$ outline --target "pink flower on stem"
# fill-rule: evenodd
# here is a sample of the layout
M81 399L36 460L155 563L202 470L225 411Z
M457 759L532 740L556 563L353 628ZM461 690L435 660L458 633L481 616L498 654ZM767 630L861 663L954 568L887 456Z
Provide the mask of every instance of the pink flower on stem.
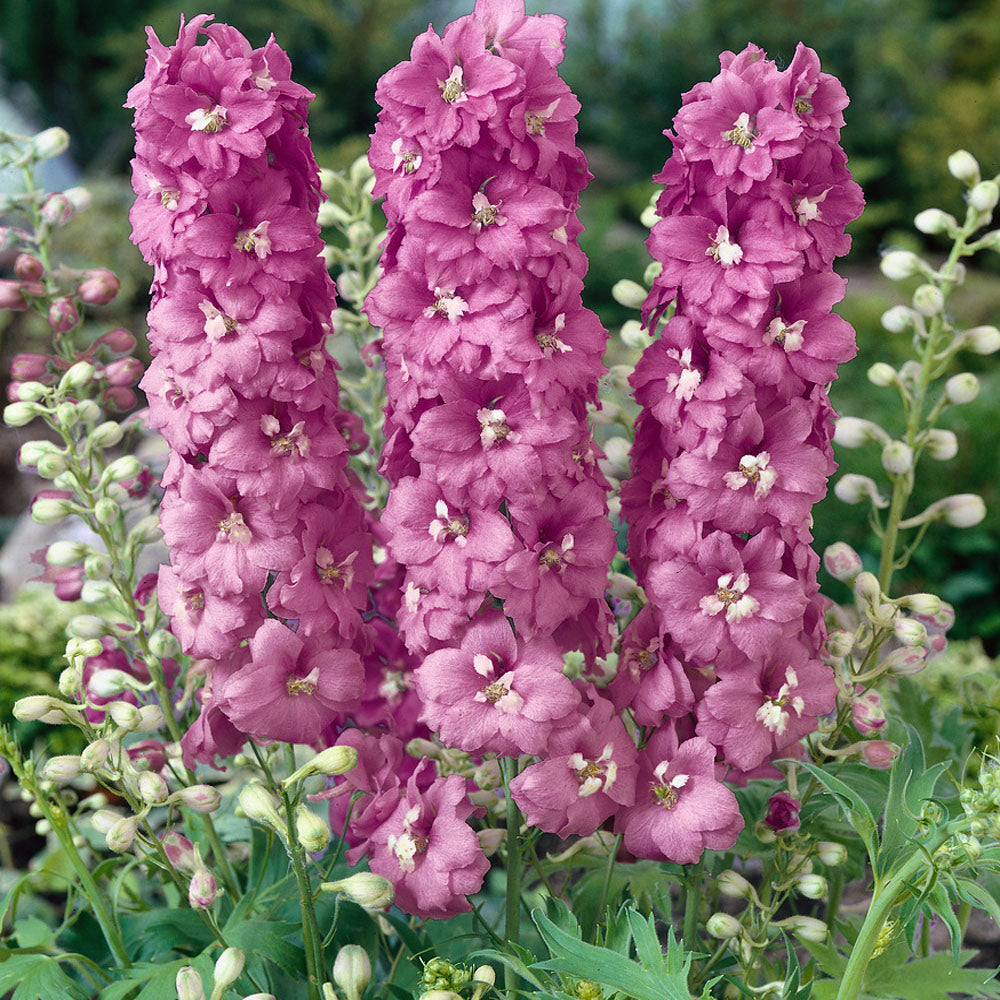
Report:
M801 802L797 799L785 792L776 792L768 799L768 810L764 820L765 824L777 833L783 833L797 830L800 825L799 813L801 809Z

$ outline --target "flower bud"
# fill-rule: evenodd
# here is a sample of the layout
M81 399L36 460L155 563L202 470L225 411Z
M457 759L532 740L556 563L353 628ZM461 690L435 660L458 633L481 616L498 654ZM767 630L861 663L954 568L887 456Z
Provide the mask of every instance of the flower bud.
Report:
M950 214L935 208L930 208L918 213L914 220L915 229L926 234L935 234L946 233L957 228L957 220Z
M167 783L160 774L150 771L140 773L137 783L138 793L143 802L152 806L162 805L166 803L170 793Z
M103 553L93 552L84 560L84 570L85 576L92 580L105 580L109 578L112 567L109 557Z
M897 475L904 475L912 469L913 463L913 453L911 448L902 441L894 440L885 445L882 451L881 458L882 465L889 473Z
M116 853L123 853L131 847L134 841L137 830L138 820L136 816L123 816L112 824L105 834L106 843L108 848Z
M894 676L909 676L920 672L924 668L927 655L927 650L919 647L904 647L892 651L879 662L885 672Z
M191 966L185 966L178 970L175 981L177 1000L205 1000L205 992L200 974Z
M628 308L635 309L641 308L648 294L647 290L636 282L628 279L621 279L615 283L612 289L612 295L618 303Z
M214 969L214 978L213 993L221 997L230 986L234 984L242 973L245 961L244 952L234 947L228 947L222 953L216 962Z
M984 213L992 212L1000 199L1000 187L995 180L983 180L976 184L969 193L968 198L969 203L977 212Z
M877 508L885 508L889 504L879 493L876 483L870 477L848 473L841 476L834 487L834 494L843 502L849 504L856 504L868 498Z
M883 740L874 740L862 744L861 754L865 763L876 769L889 769L899 752L899 746L891 742Z
M949 430L939 429L932 429L927 432L926 441L926 449L929 456L939 461L946 461L955 457L958 452L958 440L955 434Z
M101 474L100 481L102 485L111 482L118 482L133 479L142 471L143 465L134 455L124 455L110 463Z
M889 435L878 425L865 419L848 416L842 416L836 420L833 439L834 443L851 449L860 447L873 441L884 443L889 440Z
M207 909L214 903L218 895L218 889L215 877L209 869L203 866L196 869L191 877L189 886L188 901L193 909Z
M796 936L805 941L820 943L826 940L828 933L827 925L823 921L806 916L796 915L781 922L781 925L788 927Z
M823 556L823 563L828 573L836 579L845 582L851 582L862 570L862 562L860 557L852 547L844 542L836 542L825 548Z
M835 867L844 863L847 859L848 853L845 846L836 842L821 841L816 843L816 852L819 859L823 864L829 867Z
M95 423L101 419L102 415L101 409L95 401L91 399L82 399L76 406L77 419L81 422L86 423Z
M127 731L132 731L138 726L140 719L139 709L135 705L120 700L109 703L103 707L115 725Z
M20 253L15 260L13 269L16 276L24 282L37 282L44 276L45 270L43 263L37 256L29 253ZM15 373L12 368L12 375Z
M269 791L258 782L251 782L240 790L238 797L239 806L246 817L252 821L269 825L283 836L285 832L285 825L276 807L276 801Z
M48 320L51 327L58 333L65 333L76 327L80 322L80 315L73 300L67 296L52 300L48 310Z
M3 278L0 282L0 309L18 311L26 310L28 304L25 296L26 284L30 284ZM13 364L11 374L18 377Z
M42 775L44 779L60 784L70 781L79 776L82 770L81 765L81 756L67 755L52 756L42 768Z
M137 679L123 670L111 668L101 668L92 673L88 681L88 689L92 696L103 698L114 698L133 687ZM88 619L100 623L101 631L93 635L104 635L106 631L102 620L93 616L76 616L81 619Z
M958 149L948 157L947 164L949 173L955 178L968 184L974 184L978 182L980 177L980 169L978 163L973 155L964 149Z
M899 617L893 625L895 637L905 646L920 646L927 640L927 628L919 621L913 618Z
M66 721L62 715L63 703L56 699L46 695L30 695L17 700L14 704L12 711L14 718L20 721L45 721L54 716L58 715L57 721Z
M333 966L333 979L344 992L348 1000L359 1000L371 980L372 972L369 958L364 949L357 945L345 945L338 953Z
M628 320L622 326L620 330L620 336L623 343L628 347L637 350L645 350L653 341L651 335L644 329L639 321L635 320Z
M720 894L730 898L749 898L753 892L751 884L741 875L730 868L720 873L717 881Z
M169 800L173 803L177 803L198 813L207 814L217 810L221 803L221 793L214 787L204 784L198 784L182 788L172 794ZM253 819L248 811L243 809L247 816ZM261 786L247 786L247 788L260 787Z
M320 885L321 890L341 893L353 902L367 910L380 910L392 904L394 900L394 888L392 883L382 876L366 872L359 872L344 879L332 882L325 882Z
M932 317L940 313L944 307L944 296L940 288L931 284L921 284L914 292L912 299L912 306L918 313L925 317Z
M170 632L163 629L156 629L149 637L149 648L153 655L161 659L176 658L180 652L180 645L176 637Z
M945 382L945 392L949 401L954 404L959 405L970 402L978 396L980 389L979 381L974 374L966 372L952 376Z
M84 559L90 550L89 546L81 542L62 540L51 544L46 551L46 561L55 566L75 566Z
M828 633L825 645L828 655L835 660L839 660L847 656L853 649L856 639L854 634L842 629L835 629Z
M710 916L706 924L706 929L712 937L722 940L732 939L740 935L742 931L742 925L736 918L729 914L722 912L716 912Z
M295 825L297 838L302 847L311 854L323 852L329 844L331 834L328 824L305 805L300 803L295 812Z
M120 281L114 273L106 269L93 269L85 273L84 280L77 286L77 294L83 302L89 305L103 305L113 301L120 289Z
M949 525L960 528L971 527L981 522L986 517L986 508L983 499L975 494L958 494L944 498L940 503L944 518Z
M50 127L35 135L32 139L31 143L34 155L40 159L49 159L61 155L69 148L70 138L66 130L60 127Z
M130 387L134 385L141 379L144 369L140 360L133 357L126 357L112 362L105 367L105 377L109 385L120 387Z
M77 361L62 376L59 383L59 388L64 391L85 387L93 381L95 374L95 366L86 361Z
M898 381L898 375L895 369L890 365L884 362L877 362L868 368L867 377L869 382L877 387L888 387L894 384Z
M496 980L496 973L492 966L484 965L478 967L473 971L472 978L473 988L470 996L470 1000L480 1000L491 987L495 986Z
M881 324L889 333L904 333L912 329L915 323L916 315L909 307L902 305L895 305L883 313L881 317Z
M924 617L933 619L942 609L944 605L940 597L930 593L917 593L901 599L899 603L908 608L915 614Z
M121 515L121 507L117 502L109 497L102 497L95 505L94 515L97 521L104 525L110 525L116 523Z
M80 186L76 186L71 188L67 188L63 193L66 198L75 211L80 212L87 210L90 206L92 201L92 196L90 192L87 188Z
M506 830L501 828L486 828L477 831L476 835L485 856L490 857L494 856L506 840Z
M883 274L891 280L902 280L920 273L925 266L918 256L910 251L900 250L888 251L881 259L880 268Z
M886 716L881 703L881 696L876 692L870 691L855 698L852 704L852 721L857 731L863 735L867 735L880 730L885 726Z
M40 213L43 220L50 225L55 226L65 225L73 215L75 210L73 203L65 193L54 193L48 197L42 206Z
M356 748L348 746L333 746L325 749L296 770L293 774L287 777L282 783L286 788L297 781L314 774L321 774L329 776L334 776L346 773L353 769L356 765L358 757Z
M988 355L1000 350L1000 329L994 326L985 325L971 328L964 331L961 336L972 352L981 355Z
M4 410L4 423L12 427L21 427L25 426L37 417L43 411L35 402L27 402L17 401L8 404Z
M826 879L821 875L809 873L798 876L795 881L795 888L798 893L809 899L822 899L828 894L828 884Z
M859 574L854 581L854 591L857 596L867 604L874 605L880 602L882 594L880 585L876 576L872 573L866 571Z
M162 537L158 516L152 513L138 521L129 533L129 541L134 545L141 545L156 542Z
M111 743L106 739L101 738L88 744L80 754L80 764L82 771L93 772L98 770L106 764L109 758L112 747Z

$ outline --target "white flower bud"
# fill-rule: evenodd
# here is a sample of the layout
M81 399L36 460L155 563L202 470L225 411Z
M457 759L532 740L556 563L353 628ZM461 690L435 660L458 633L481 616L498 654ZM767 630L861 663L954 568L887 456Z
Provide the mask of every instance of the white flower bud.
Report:
M207 867L201 866L196 868L191 877L189 885L188 901L193 909L207 909L214 903L218 896L218 887L215 877Z
M893 628L896 638L905 646L920 646L927 640L927 628L919 621L913 618L901 617L894 622Z
M110 558L103 553L97 552L93 552L84 560L84 570L86 577L92 580L105 580L110 577L112 566Z
M18 700L14 704L12 712L14 718L20 721L53 721L58 722L65 721L62 712L65 703L46 695L29 695Z
M112 421L106 421L97 426L89 436L89 445L95 449L102 449L115 446L121 441L124 435L124 430L118 422Z
M955 434L949 430L939 429L931 429L926 435L926 449L929 456L940 461L946 461L955 457L958 452L958 440Z
M300 804L295 810L295 827L298 840L304 849L311 854L319 853L325 850L329 843L331 834L328 824L304 804Z
M59 386L60 390L64 391L81 388L91 383L95 375L95 367L87 361L78 361L69 368L60 379Z
M641 322L637 320L627 320L620 329L620 336L623 343L628 347L637 350L644 350L653 342L653 338L642 326Z
M829 632L826 641L825 645L827 652L831 658L838 660L844 658L850 653L854 646L856 639L854 634L842 629L837 629Z
M358 757L356 748L348 746L333 746L325 749L297 769L282 782L283 787L287 788L296 782L314 774L321 774L329 776L334 776L346 773L353 769L356 765Z
M962 332L961 336L973 353L984 355L995 353L1000 347L1000 328L989 325L974 327Z
M965 528L973 526L981 522L986 517L986 509L984 501L980 496L973 494L958 494L945 498L939 502L944 512L944 519L951 526Z
M18 399L23 402L27 402L32 403L46 400L52 391L49 386L37 381L26 381L20 383L18 389ZM55 447L55 445L49 442L37 442L41 447Z
M889 504L880 494L876 484L870 477L848 473L841 476L834 486L834 494L843 502L849 504L857 504L869 498L876 507L883 508Z
M917 593L901 599L900 604L910 609L913 613L930 619L939 614L943 606L941 598L931 593Z
M914 327L916 315L909 307L902 305L896 305L882 313L881 322L884 329L891 333L904 333Z
M165 804L170 794L167 783L159 773L147 771L140 774L137 783L138 792L140 797L145 803L153 806Z
M100 420L102 416L102 412L97 402L91 399L83 399L76 406L78 420L84 423L95 423Z
M902 475L910 471L913 465L913 454L911 448L903 442L898 440L889 442L882 450L881 461L884 468L891 474Z
M113 584L108 580L85 580L81 588L80 598L84 603L94 605L103 604L113 599L117 591ZM106 630L101 634L106 634Z
M882 594L878 579L872 572L864 571L857 576L854 582L853 588L856 595L867 604L874 605L880 602Z
M476 835L485 856L490 857L494 856L506 840L506 830L499 828L485 828L477 831Z
M52 127L44 130L33 137L31 143L34 154L40 159L46 159L53 158L62 154L69 148L70 138L66 130L60 127Z
M80 766L83 771L92 772L97 771L107 763L111 752L112 746L108 740L101 738L87 745L80 754Z
M492 966L482 965L475 969L472 976L473 989L470 995L470 1000L480 1000L491 987L495 986L496 980L496 973Z
M182 788L171 795L170 802L180 804L198 813L207 814L217 810L221 802L221 793L214 787L204 784L197 784ZM244 807L244 812L249 818L253 818L248 811ZM257 785L246 788L261 787ZM242 806L242 793L240 799Z
M353 902L368 910L380 910L392 904L394 900L394 888L392 883L382 876L366 872L359 872L344 879L332 882L320 883L321 890L341 893Z
M56 406L54 415L57 423L65 428L70 428L75 426L80 418L77 404L69 401L63 401Z
M82 683L82 672L77 666L70 666L63 669L60 673L58 683L60 694L67 698L75 698L80 691Z
M63 196L67 198L73 207L75 211L80 212L87 210L90 206L92 201L92 196L89 190L81 186L76 186L67 189L62 192Z
M115 460L107 466L101 475L99 483L103 486L110 482L116 482L134 479L141 473L143 467L141 462L134 455L124 455Z
M76 755L58 755L50 758L43 767L41 772L44 779L60 784L70 781L81 774L81 758Z
M949 156L947 162L949 173L957 179L969 184L977 183L981 175L978 163L973 155L964 149L959 149Z
M866 419L848 416L842 416L837 419L834 428L834 443L849 449L857 448L874 441L885 444L890 438L887 432L877 424Z
M159 527L159 518L155 514L146 516L136 523L129 533L129 541L133 546L152 543L160 540L162 533Z
M969 203L977 212L984 213L992 212L1000 199L1000 187L995 180L983 180L976 184L969 193L968 197Z
M823 564L826 569L835 579L845 582L853 580L862 569L862 560L855 550L845 542L836 542L828 545L823 554Z
M52 543L47 549L45 558L51 564L57 566L75 566L83 560L90 550L89 546L81 542L63 540Z
M628 279L621 279L615 283L612 289L612 295L618 303L632 309L640 309L648 294L647 290L636 282Z
M109 668L103 668L94 672L90 677L88 683L88 688L92 695L101 698L112 698L116 697L132 687L136 680L133 676L119 669Z
M276 801L269 791L258 782L252 782L241 789L238 795L239 806L245 816L252 821L268 825L274 829L281 835L285 834L285 824L276 807Z
M961 405L972 401L979 395L980 385L978 378L970 372L963 372L950 377L945 384L945 392L949 401L954 404Z
M868 369L867 376L870 383L878 387L888 387L894 384L898 381L898 375L895 369L890 365L884 362L877 362Z
M826 897L828 890L828 884L826 879L822 875L814 874L804 874L797 877L795 881L795 887L798 893L809 899L820 899Z
M718 877L718 888L721 895L731 898L749 898L753 891L750 883L741 875L730 868L720 873Z
M94 515L97 521L104 525L111 525L117 522L121 515L121 507L117 502L109 497L102 497L95 505Z
M245 961L244 952L234 947L228 947L222 953L216 962L214 969L214 977L213 994L217 993L221 997L225 992L239 977L242 973Z
M881 259L880 268L883 274L891 280L903 280L920 273L927 267L917 255L909 251L901 250L888 251Z
M136 816L125 816L120 818L106 831L105 838L107 847L116 853L123 853L131 847L134 841L137 830L138 820Z
M880 665L885 672L894 676L911 676L923 670L926 662L927 650L920 647L904 647L893 650L880 661Z
M828 933L827 925L822 921L811 917L796 915L780 923L787 927L798 937L805 941L820 943L826 940Z
M345 945L338 953L333 966L333 977L335 982L344 992L348 1000L359 1000L371 980L372 972L369 958L364 949L357 945Z
M60 476L67 471L67 463L64 455L57 451L46 453L41 457L37 464L37 473L43 478L53 480Z
M156 629L149 637L149 648L153 655L161 659L174 658L180 654L180 645L175 635L163 629Z
M26 425L43 411L35 402L17 401L8 404L4 410L4 422L10 427L21 427Z
M940 288L931 284L921 284L914 292L912 299L912 306L918 313L925 317L932 317L942 312L944 305L944 296Z
M132 731L137 727L141 719L138 708L134 705L124 701L113 701L103 707L115 725L127 731Z
M731 915L723 912L716 912L710 916L706 924L706 929L712 937L723 940L735 938L741 934L742 927L739 921Z
M846 847L839 843L833 842L821 841L816 843L816 850L819 860L825 865L829 867L835 867L844 863L847 859L848 853Z
M934 234L945 233L957 227L957 221L952 215L936 208L930 208L918 213L914 220L915 229L926 234Z
M177 1000L205 1000L205 993L200 974L191 966L185 966L178 970L175 980L175 987L177 995Z

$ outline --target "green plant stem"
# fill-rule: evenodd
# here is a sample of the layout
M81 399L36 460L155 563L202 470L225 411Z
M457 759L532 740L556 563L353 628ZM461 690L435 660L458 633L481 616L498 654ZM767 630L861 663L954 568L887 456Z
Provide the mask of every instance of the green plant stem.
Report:
M858 1000L866 972L877 942L891 910L907 890L909 881L928 865L927 853L931 855L949 836L948 832L940 831L933 841L925 846L926 850L916 850L895 874L880 886L876 883L872 901L849 956L835 1000Z
M517 760L505 760L500 762L504 780L506 799L507 859L506 882L506 900L504 934L504 941L507 946L518 943L520 927L521 883L521 871L522 867L520 835L521 815L510 790L510 783L518 772ZM511 997L518 987L519 978L514 970L505 965L505 989Z
M697 938L697 919L703 873L702 863L699 861L688 873L684 888L683 942L686 951L699 951L699 945Z
M606 904L614 868L614 863L619 851L623 835L618 833L609 851L609 855L603 878L601 892L598 900L598 904L595 914L595 920L593 930L590 938L591 942L595 942L600 923Z
M836 931L836 922L842 897L844 878L842 869L838 866L834 868L830 875L825 920L832 938Z

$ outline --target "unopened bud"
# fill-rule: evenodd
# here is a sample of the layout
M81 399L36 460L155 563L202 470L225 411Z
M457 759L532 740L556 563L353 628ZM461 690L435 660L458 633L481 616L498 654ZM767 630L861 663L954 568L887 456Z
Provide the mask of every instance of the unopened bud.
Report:
M189 887L188 900L192 908L199 909L206 909L214 903L218 895L218 889L216 879L209 869L204 866L196 869L191 878Z
M977 183L981 175L978 163L973 155L964 149L959 149L949 156L947 162L948 171L955 178L969 184Z
M882 451L881 460L883 467L889 472L896 475L904 475L912 469L913 463L913 453L911 448L902 441L894 440L885 445Z
M887 253L881 258L880 267L883 274L891 280L902 280L920 273L924 266L923 263L917 255L909 251L901 250L895 250Z
M90 547L84 543L65 540L52 543L46 551L46 561L50 564L56 566L74 566L81 562L89 552Z
M345 994L348 1000L359 1000L371 980L372 972L369 958L365 950L357 945L345 945L338 953L333 966L333 979Z
M914 327L917 315L908 307L900 304L892 307L884 312L881 317L881 324L889 333L905 333Z
M175 635L163 629L156 629L149 637L149 648L153 655L161 659L176 658L180 652L180 644Z
M888 673L894 676L911 676L923 670L926 662L927 650L920 647L903 647L892 651L880 661L881 667Z
M836 842L821 841L816 843L816 852L819 859L823 864L829 867L835 867L844 863L847 859L848 853L845 846Z
M170 793L167 783L160 774L146 770L140 774L137 783L139 795L143 802L153 806L162 805L166 803Z
M1000 329L994 326L985 325L971 328L962 332L962 338L972 352L981 355L988 355L1000 350Z
M42 721L46 718L59 714L59 721L63 721L61 711L64 704L58 700L46 695L30 695L17 700L14 704L12 711L14 718L20 721Z
M127 357L112 362L105 367L105 377L109 385L115 387L132 387L141 379L144 369L140 360L133 357Z
M917 230L926 234L935 234L946 233L950 230L954 230L957 226L957 221L954 216L939 209L931 208L918 213L914 220L914 225Z
M382 876L366 872L359 872L344 879L322 883L320 887L323 891L328 891L341 893L353 902L367 910L380 910L392 904L394 900L394 888L392 883Z
M621 279L615 283L612 289L612 295L618 303L628 308L635 309L641 308L648 294L647 290L636 282L628 279Z
M88 679L88 689L92 696L103 698L114 698L131 688L136 682L136 678L122 670L111 668L102 668L93 672ZM92 620L100 624L102 630L99 634L103 635L106 630L101 619L91 616L77 616L74 622L78 619L87 620Z
M117 502L109 497L103 497L95 503L94 515L97 521L103 525L111 525L117 522L121 515L121 507Z
M131 847L134 841L137 830L138 820L136 816L125 816L120 818L106 831L105 838L107 847L116 853L123 853Z
M945 498L939 502L944 512L944 519L949 525L960 528L971 527L981 522L986 517L986 508L982 497L975 494L957 494Z
M836 579L845 582L850 582L863 570L862 561L859 555L851 546L844 542L834 542L824 550L823 559L824 566L828 573Z
M652 343L653 339L649 333L644 329L639 321L635 320L628 320L622 326L620 330L620 336L623 343L628 347L637 350L644 350Z
M868 368L867 377L870 383L878 387L887 387L895 384L898 380L898 375L895 369L890 365L884 362L877 362Z
M120 291L120 281L114 273L106 269L96 269L86 272L84 280L77 286L77 293L82 301L90 305L102 305L111 302Z
M927 640L927 629L920 621L912 618L902 617L896 620L893 627L896 638L905 646L920 646Z
M60 127L52 127L44 130L33 137L31 144L35 155L41 159L53 158L62 154L69 148L70 138L66 130Z
M486 857L490 857L494 856L506 840L506 830L498 828L487 828L479 830L476 834L483 852Z
M9 404L5 407L3 417L6 424L12 427L24 427L33 420L43 411L35 402L16 401Z
M711 936L717 939L724 940L735 938L741 934L742 926L736 918L729 914L722 912L716 912L710 916L706 924L706 929Z
M942 610L943 604L941 598L934 594L928 593L917 593L901 599L899 603L908 608L915 614L928 618L933 618Z
M494 759L487 759L477 766L473 774L473 780L479 789L489 792L499 787L503 781L498 761Z
M730 898L749 898L753 892L752 887L748 880L734 870L730 869L720 873L717 881L720 894Z
M214 787L204 784L197 784L182 788L172 794L170 801L186 807L197 813L208 814L218 809L221 803L221 793ZM245 813L249 817L250 813L244 808ZM246 786L249 788L261 786Z
M795 888L798 893L809 899L820 899L825 897L828 892L828 884L826 879L822 875L814 874L804 874L797 877L795 881Z
M932 317L940 313L944 307L944 297L940 288L931 284L921 284L914 292L912 300L912 307L924 317Z
M87 745L81 753L80 758L80 765L82 770L89 772L98 770L105 765L109 758L111 751L111 743L106 739L101 738Z
M92 448L101 449L112 447L118 444L122 439L124 435L123 429L117 421L106 421L98 426L89 436L89 443Z
M234 947L228 947L222 953L216 962L214 969L214 978L213 993L221 997L230 986L235 983L243 971L245 960L244 952Z
M348 746L333 746L325 749L297 769L282 782L284 788L304 778L316 774L331 776L341 775L350 771L356 766L358 757L356 748Z
M106 467L100 478L101 485L111 482L117 482L134 479L139 475L143 468L142 464L135 456L125 455L115 460Z
M826 940L828 933L827 925L823 921L805 916L797 915L781 922L782 926L788 927L796 936L805 941L820 943Z
M899 752L899 745L883 740L874 740L862 744L861 754L865 763L876 769L889 769Z
M869 477L857 474L848 473L841 476L834 486L834 494L843 502L849 504L857 504L868 498L877 508L885 508L888 504L878 491L877 484Z
M47 780L60 784L70 781L79 776L81 772L81 757L74 755L57 755L49 759L42 769L42 776Z
M253 821L271 826L282 836L285 832L285 825L276 807L276 802L272 794L258 782L252 782L241 789L238 795L239 806L247 818Z
M66 297L61 297L52 301L48 310L48 320L51 327L58 333L65 333L76 327L80 322L80 316L73 299Z
M855 594L867 604L874 606L880 602L882 593L878 579L872 572L864 571L855 578L853 586Z
M191 966L185 966L178 970L175 981L177 1000L205 1000L205 992L200 974Z
M977 212L986 213L992 212L1000 199L1000 187L995 180L984 180L974 185L968 196L969 203Z
M325 850L329 843L331 834L328 824L305 805L300 803L295 812L295 827L298 840L304 849L311 854L319 853Z
M193 843L182 835L172 830L166 830L161 836L161 842L165 853L173 866L180 870L193 872L198 865L196 852Z
M855 698L852 704L852 721L856 729L863 735L868 735L884 728L886 721L886 716L881 703L881 696L876 692L868 692Z
M973 373L965 372L953 376L945 382L945 392L949 401L954 404L959 405L970 402L978 396L980 389L980 384L978 379Z
M473 988L470 995L470 1000L480 1000L491 987L495 986L496 980L496 973L492 966L483 965L476 968L472 975L472 982Z
M954 458L958 451L958 440L955 434L948 430L934 428L928 431L926 438L926 450L929 456L940 461L946 461Z
M102 706L116 726L128 731L134 730L140 722L139 710L135 705L119 700Z
M825 644L827 652L832 659L838 660L847 656L853 648L856 640L854 634L842 629L837 629L829 632Z
M874 441L884 443L889 440L889 435L880 426L869 420L848 416L842 416L835 422L833 442L845 448L857 448Z
M65 192L51 194L43 204L40 212L41 218L51 226L62 226L74 215L75 207Z
M84 570L85 576L92 580L105 580L110 577L112 566L110 558L103 553L93 552L84 560Z

